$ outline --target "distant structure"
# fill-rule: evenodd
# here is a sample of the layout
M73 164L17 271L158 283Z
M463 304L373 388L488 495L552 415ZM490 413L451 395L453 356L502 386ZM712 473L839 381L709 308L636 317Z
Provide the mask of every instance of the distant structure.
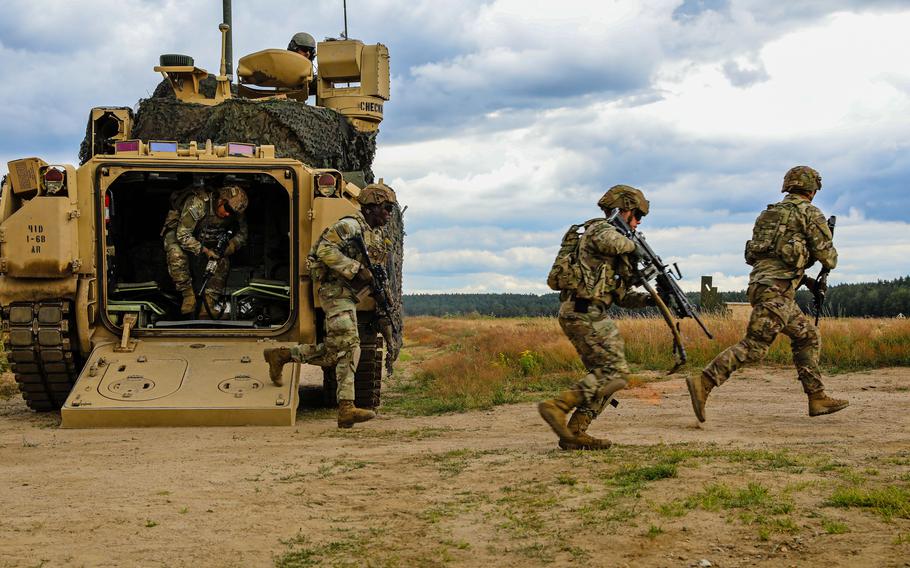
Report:
M725 302L721 300L717 288L713 286L713 276L701 276L700 310L705 313L714 313L737 320L748 320L751 313L751 305L747 302Z
M700 308L703 313L715 313L724 311L724 304L720 299L717 288L712 286L713 280L713 276L701 276Z

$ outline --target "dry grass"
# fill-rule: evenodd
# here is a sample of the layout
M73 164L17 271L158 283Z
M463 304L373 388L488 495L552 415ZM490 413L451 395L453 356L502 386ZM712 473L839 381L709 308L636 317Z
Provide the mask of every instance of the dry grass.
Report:
M2 372L0 375L0 400L8 400L14 395L18 394L19 390L12 373L8 372Z
M825 319L820 322L822 341L820 363L828 371L843 371L896 366L910 366L910 321L894 319L872 319L843 318L839 319ZM620 329L626 341L626 353L630 362L648 368L667 368L671 363L671 339L662 320L647 318L618 320ZM705 323L716 339L709 340L692 320L685 320L682 326L682 334L691 367L703 367L721 350L741 340L744 334L747 321L708 316ZM775 342L765 360L765 364L791 364L792 358L789 339L781 335Z
M561 333L555 320L542 318L505 320L432 318L410 318L406 324L406 348L413 353L424 351L417 364L413 382L399 386L398 390L407 396L392 400L388 403L407 413L421 414L489 407L498 404L521 401L531 393L548 392L572 383L583 370L574 349Z
M554 318L529 318L507 319L414 317L405 322L406 349L415 359L416 370L413 382L399 386L398 391L408 395L391 404L404 412L421 414L489 407L493 405L531 399L538 395L555 391L574 382L584 371L576 353ZM891 319L826 319L821 322L822 344L821 364L829 372L896 366L910 366L910 321ZM626 356L634 370L663 370L672 367L671 338L663 320L649 317L616 320L626 344ZM688 352L689 368L696 369L706 365L718 352L743 338L746 321L707 316L705 323L716 337L710 341L692 320L683 322L682 335ZM792 358L789 341L781 336L771 348L765 363L789 365Z

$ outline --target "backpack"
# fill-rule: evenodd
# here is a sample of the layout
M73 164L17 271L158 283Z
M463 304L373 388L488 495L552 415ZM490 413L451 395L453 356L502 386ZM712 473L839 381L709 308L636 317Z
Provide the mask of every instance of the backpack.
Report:
M582 224L576 224L571 226L564 235L558 252L547 277L547 284L552 290L559 291L567 290L575 291L584 285L584 278L579 260L579 254L582 238L593 222L604 220L599 218L590 220Z
M166 216L164 224L161 230L162 236L169 231L176 230L181 212L184 206L191 196L197 195L204 198L207 196L205 189L192 186L172 192L169 199L170 208Z
M184 205L192 195L197 195L204 198L208 195L204 188L198 188L192 185L185 188L172 192L170 196L170 210L178 213L182 211Z
M770 258L778 258L787 265L798 270L806 266L809 255L804 235L790 230L790 218L797 210L797 206L791 203L783 202L769 205L757 218L754 226L752 238L746 242L744 254L746 263L752 267L759 260Z

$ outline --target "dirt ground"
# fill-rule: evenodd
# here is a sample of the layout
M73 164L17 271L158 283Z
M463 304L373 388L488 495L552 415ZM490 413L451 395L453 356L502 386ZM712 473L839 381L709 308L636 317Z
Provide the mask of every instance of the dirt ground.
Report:
M547 566L910 566L910 369L895 369L839 375L826 379L830 392L850 399L851 407L835 415L809 419L805 399L790 370L752 369L710 395L707 424L697 426L682 377L653 383L619 393L620 405L593 423L592 434L608 436L617 444L608 452L562 452L532 404L501 406L488 411L413 418L385 415L349 431L338 431L328 410L302 410L295 428L224 428L61 430L57 414L32 414L17 394L0 401L1 566Z

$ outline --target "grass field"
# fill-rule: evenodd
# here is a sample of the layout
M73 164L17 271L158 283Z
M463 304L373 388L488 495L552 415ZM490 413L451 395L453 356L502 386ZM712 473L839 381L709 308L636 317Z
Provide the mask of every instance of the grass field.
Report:
M395 391L399 396L388 401L390 406L407 414L428 414L482 408L534 399L566 387L583 375L584 370L574 349L553 318L530 318L510 319L413 317L406 321L404 359L412 359L416 369L411 380L396 384ZM832 373L898 366L910 366L910 321L894 319L826 319L821 322L822 343L821 364L825 372ZM673 363L670 332L661 318L633 318L616 320L626 344L626 355L634 373L633 382L658 379ZM707 364L718 352L743 338L746 321L708 316L705 323L716 339L709 340L692 320L686 320L681 328L690 363L679 373L694 372ZM790 365L792 356L788 340L781 335L772 347L764 364Z

